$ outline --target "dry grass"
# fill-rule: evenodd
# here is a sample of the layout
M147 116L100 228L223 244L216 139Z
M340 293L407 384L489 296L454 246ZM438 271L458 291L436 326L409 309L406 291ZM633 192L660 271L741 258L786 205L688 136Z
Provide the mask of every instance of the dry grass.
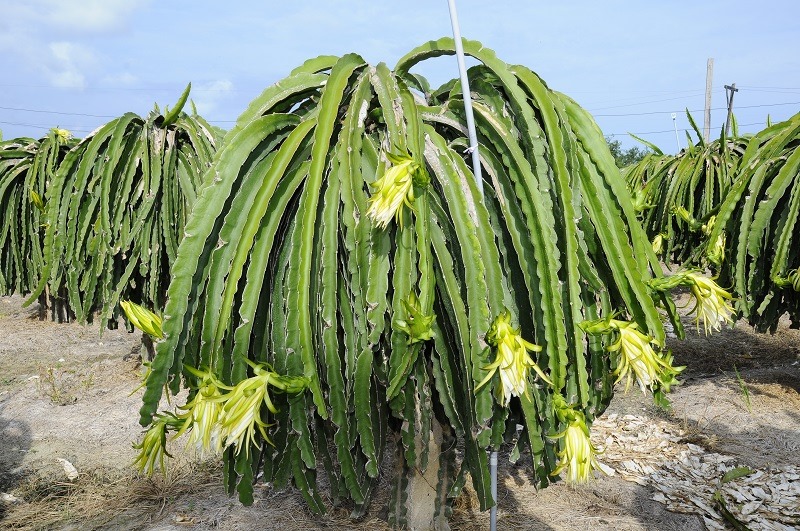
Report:
M69 482L41 475L28 476L14 491L14 495L23 501L11 506L2 522L4 528L19 530L35 530L59 527L88 529L105 527L122 515L133 516L130 512L142 516L141 523L156 520L160 517L168 503L182 496L194 493L220 483L218 463L184 461L175 463L166 475L155 475L149 478L135 473L131 470L117 470L97 469L81 474L75 481Z

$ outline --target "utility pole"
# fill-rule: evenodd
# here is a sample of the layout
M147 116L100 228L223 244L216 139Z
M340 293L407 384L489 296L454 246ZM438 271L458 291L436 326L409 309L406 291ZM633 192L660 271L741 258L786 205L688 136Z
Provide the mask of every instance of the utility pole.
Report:
M713 76L713 58L709 58L707 61L707 67L706 84L705 103L704 124L703 133L704 141L707 143L710 137L711 109L712 80Z
M739 91L738 90L735 83L729 85L723 85L726 91L727 107L727 116L725 124L725 137L727 138L731 121L732 115L733 101L734 93Z

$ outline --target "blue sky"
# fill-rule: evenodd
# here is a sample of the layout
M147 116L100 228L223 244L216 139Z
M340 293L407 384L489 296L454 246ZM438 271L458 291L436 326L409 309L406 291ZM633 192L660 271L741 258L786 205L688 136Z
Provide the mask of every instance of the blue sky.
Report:
M110 0L0 0L0 127L4 139L22 136L41 137L53 125L69 129L79 138L123 112L148 113L155 103L172 106L189 80L193 85L192 97L203 117L227 129L253 98L306 59L323 54L360 53L368 62L394 64L405 52L425 41L452 34L446 0L413 0L402 2L351 0L295 0L291 2ZM674 125L680 130L680 146L685 147L686 107L702 127L707 58L714 58L712 136L717 136L725 119L725 83L738 85L733 107L743 133L759 131L769 115L777 122L800 111L800 0L750 2L738 0L607 1L457 0L462 36L480 41L508 63L522 64L537 72L552 88L568 94L593 113L604 133L619 138L626 147L638 144L625 133L637 133L671 153L677 150ZM418 71L438 83L457 76L455 57L437 59Z

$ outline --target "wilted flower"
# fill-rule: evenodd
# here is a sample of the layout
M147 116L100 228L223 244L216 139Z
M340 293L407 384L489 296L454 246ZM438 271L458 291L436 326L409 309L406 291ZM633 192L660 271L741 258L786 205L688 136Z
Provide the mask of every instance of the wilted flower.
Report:
M611 318L603 320L587 321L580 325L589 334L599 334L614 333L617 337L605 350L619 353L616 369L613 374L617 377L616 383L626 378L625 392L629 390L634 376L643 393L648 389L655 391L662 388L667 393L671 385L678 382L674 377L682 371L684 367L673 367L672 362L672 356L667 352L656 352L652 345L661 346L652 337L641 332L635 322L617 320Z
M704 226L703 223L692 217L692 216L686 208L682 206L676 206L672 208L672 213L684 221L688 226L689 230L694 232L703 230Z
M184 422L174 437L178 437L187 431L191 431L187 445L195 445L199 450L219 452L222 448L221 422L223 406L222 401L223 395L220 389L224 387L210 371L202 371L186 366L188 371L201 378L201 382L193 399L183 406L178 407L186 412L177 416Z
M120 304L127 318L133 326L141 330L156 339L163 339L162 325L162 321L161 317L137 304L127 301L121 301Z
M376 188L370 200L370 204L367 215L374 220L380 228L385 228L392 218L396 218L399 224L403 225L403 204L413 209L414 196L414 185L422 187L427 186L430 179L425 168L408 154L398 155L387 153L387 157L392 165L383 176L370 185Z
M596 458L598 452L590 440L590 433L583 413L567 405L561 395L554 395L554 404L556 411L556 416L568 426L563 431L552 438L561 440L561 449L557 454L559 461L558 465L551 475L560 475L564 470L568 471L565 479L568 483L577 484L585 483L591 479L593 470L605 470Z
M294 377L282 376L274 372L267 366L259 366L248 361L254 371L254 376L241 381L228 392L217 399L224 402L220 422L220 435L224 442L224 448L235 444L237 455L244 447L247 454L251 445L255 443L256 430L258 430L265 441L272 443L266 433L267 424L261 420L261 405L265 404L269 411L273 413L278 413L270 398L268 386L272 386L281 391L292 393L302 392L308 385L308 380L304 377Z
M151 425L145 433L141 443L132 445L134 449L141 450L133 464L142 472L151 476L155 469L157 463L163 472L165 456L172 457L166 450L166 434L169 428L175 428L179 421L173 414L166 414L164 415L156 415Z
M713 230L716 220L716 215L711 215L705 224L701 225L701 231L707 236L709 236Z
M656 383L667 392L675 380L674 376L684 368L676 368L671 365L671 357L668 353L663 358L653 349L652 344L657 344L651 336L646 335L639 331L637 323L612 320L618 332L618 339L606 348L609 352L619 351L620 355L617 368L614 373L617 377L616 383L626 377L625 391L629 391L633 373L643 393L648 388L654 392Z
M403 321L399 319L395 321L395 328L406 333L408 337L408 345L429 340L434 337L432 326L436 318L435 314L427 315L423 313L419 300L413 290L406 299L401 302L406 311L406 317Z
M496 318L486 334L486 340L491 346L495 347L496 355L494 362L482 369L490 372L476 387L476 391L492 379L495 373L499 372L501 384L496 390L497 401L507 407L512 396L520 396L527 392L528 373L531 368L548 384L553 384L527 352L540 352L542 347L529 342L522 338L520 332L511 326L511 313L507 310L503 310Z
M696 323L698 331L702 319L706 335L713 329L719 331L724 323L732 323L733 307L727 302L733 298L731 294L719 286L711 279L703 276L696 272L685 272L690 289L694 306L690 312L696 314Z
M695 314L698 331L702 319L706 335L713 329L718 331L725 322L732 323L733 308L729 303L733 298L731 294L715 283L713 279L705 277L696 271L690 270L679 272L673 275L652 279L647 283L651 288L658 291L666 291L679 286L690 287L691 298L688 304L695 304L689 312Z

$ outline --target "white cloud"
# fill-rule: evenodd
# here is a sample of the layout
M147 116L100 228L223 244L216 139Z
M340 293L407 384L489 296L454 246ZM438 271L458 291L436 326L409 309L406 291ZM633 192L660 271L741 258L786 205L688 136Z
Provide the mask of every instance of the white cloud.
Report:
M230 93L233 89L233 83L228 80L215 80L215 81L202 85L197 89L200 91L216 93Z
M34 4L40 7L40 13L45 14L45 20L51 27L67 30L72 34L91 33L104 33L112 31L124 26L131 15L137 10L149 4L149 0L37 0Z
M193 85L190 97L194 102L199 115L206 115L215 109L220 101L230 96L233 91L234 87L233 83L226 79L221 79L201 84Z
M84 76L80 72L73 70L65 70L61 71L48 72L48 76L52 85L56 87L70 89L82 89L86 87L86 81Z
M149 4L151 0L30 0L26 2L15 2L3 7L3 15L0 19L0 53L4 54L9 62L23 65L21 71L37 72L53 86L64 88L85 88L100 64L99 56L85 38L110 34L123 30L135 11Z
M139 78L133 74L127 71L104 76L100 81L105 85L114 87L125 86L131 86L139 82Z
M42 63L42 67L47 77L55 87L84 89L86 85L86 77L83 72L86 68L90 68L95 62L94 52L84 46L70 42L61 41L49 43L50 56Z

